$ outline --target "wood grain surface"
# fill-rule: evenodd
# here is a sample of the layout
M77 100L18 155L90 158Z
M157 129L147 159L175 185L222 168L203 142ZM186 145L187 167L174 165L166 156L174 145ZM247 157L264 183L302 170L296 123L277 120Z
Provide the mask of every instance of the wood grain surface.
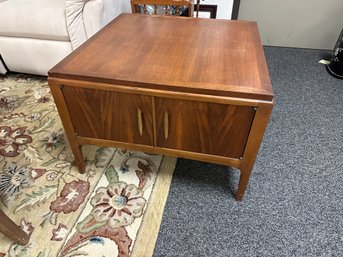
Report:
M236 106L230 105L179 100L163 98L156 98L156 130L157 146L162 147L221 156L236 158L242 157L255 112L252 107L244 106ZM166 125L164 121L166 112L168 113L169 125L167 139L165 136Z
M200 19L185 17L155 16L136 14L122 14L56 66L50 70L49 76L71 79L160 89L165 89L173 91L229 96L253 99L272 100L273 94L263 51L256 23L247 21L235 21L208 19Z
M78 136L97 138L120 141L131 143L153 145L152 112L152 99L148 96L129 94L114 92L104 90L86 89L77 88L68 86L64 86L62 90L73 125L74 129ZM139 123L139 109L141 113L142 129L140 132Z

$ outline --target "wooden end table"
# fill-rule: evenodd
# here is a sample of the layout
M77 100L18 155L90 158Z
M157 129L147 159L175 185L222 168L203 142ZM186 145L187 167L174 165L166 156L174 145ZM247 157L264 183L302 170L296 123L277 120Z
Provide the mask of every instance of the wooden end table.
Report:
M80 145L89 144L110 147L116 147L193 159L235 167L240 170L240 179L236 195L237 201L242 199L273 106L273 93L265 59L256 23L245 21L235 21L142 15L138 14L122 14L95 35L49 71L49 84L80 173L85 171L84 159Z

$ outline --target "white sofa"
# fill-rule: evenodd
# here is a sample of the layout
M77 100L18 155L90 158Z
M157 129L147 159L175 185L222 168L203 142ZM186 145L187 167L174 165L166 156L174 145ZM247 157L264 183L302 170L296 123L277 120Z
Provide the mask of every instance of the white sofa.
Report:
M48 70L79 46L114 18L123 12L130 12L130 0L0 0L0 74L4 74L8 71L18 72L41 75L47 75Z

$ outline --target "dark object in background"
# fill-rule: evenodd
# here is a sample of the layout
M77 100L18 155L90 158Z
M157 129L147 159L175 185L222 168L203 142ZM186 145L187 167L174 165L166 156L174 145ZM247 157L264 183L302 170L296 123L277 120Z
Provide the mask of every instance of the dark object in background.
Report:
M335 51L334 52L329 65L327 65L327 67L328 71L334 76L343 79L343 28L339 36L333 51Z

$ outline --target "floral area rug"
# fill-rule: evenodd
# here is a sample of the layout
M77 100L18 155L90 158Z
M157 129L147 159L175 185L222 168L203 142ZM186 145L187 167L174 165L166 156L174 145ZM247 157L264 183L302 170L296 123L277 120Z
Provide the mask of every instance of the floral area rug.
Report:
M60 120L46 78L16 74L11 74L0 80L0 208L31 237L29 243L25 247L14 243L0 234L0 256L22 257L31 256L37 257L66 256L133 256L148 256L152 253L172 175L175 165L175 158L170 158L138 152L84 145L83 150L87 164L85 174L80 174L73 162L73 156L68 146ZM157 205L152 201L157 201ZM146 249L147 244L150 248Z

